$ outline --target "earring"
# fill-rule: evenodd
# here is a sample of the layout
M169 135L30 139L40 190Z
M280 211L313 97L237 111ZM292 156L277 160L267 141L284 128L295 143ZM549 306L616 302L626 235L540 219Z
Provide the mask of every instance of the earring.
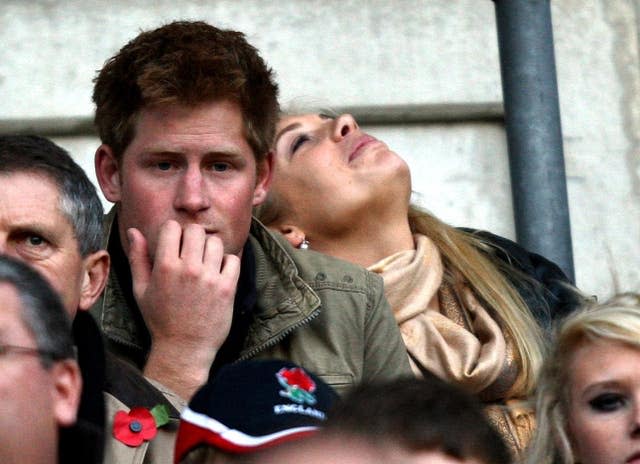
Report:
M309 241L305 239L303 239L303 241L299 244L298 248L302 250L304 250L309 249L309 245L310 245Z

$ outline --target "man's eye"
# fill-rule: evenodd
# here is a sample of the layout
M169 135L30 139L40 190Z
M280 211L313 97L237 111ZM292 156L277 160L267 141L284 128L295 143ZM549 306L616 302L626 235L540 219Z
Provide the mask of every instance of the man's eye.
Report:
M626 404L626 399L623 395L616 393L603 393L590 400L589 404L593 410L600 412L612 412L618 410Z
M39 246L44 245L45 241L42 237L35 235L29 235L26 240L29 245L34 246Z
M304 134L297 136L293 141L293 142L291 146L291 152L292 154L296 152L304 143L310 140L309 136L305 134Z
M229 164L224 162L217 162L212 164L212 169L217 172L223 172L228 170L229 168Z
M167 162L158 162L157 164L157 168L162 171L168 171L170 168L171 170L171 163Z
M27 260L39 260L48 258L55 252L55 248L50 241L40 235L28 233L16 239L19 239L15 243L17 252Z

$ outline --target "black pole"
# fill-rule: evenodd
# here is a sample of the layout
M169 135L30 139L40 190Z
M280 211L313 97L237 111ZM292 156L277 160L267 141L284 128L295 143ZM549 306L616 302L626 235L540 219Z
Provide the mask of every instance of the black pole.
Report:
M574 282L574 274L569 214L553 42L550 0L494 0L495 4L508 147L517 239L521 245L556 262Z

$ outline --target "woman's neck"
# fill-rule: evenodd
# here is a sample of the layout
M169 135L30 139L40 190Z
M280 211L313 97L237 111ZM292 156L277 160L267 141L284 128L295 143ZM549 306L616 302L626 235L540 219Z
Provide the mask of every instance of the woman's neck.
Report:
M401 251L410 250L416 248L406 213L403 218L382 218L369 216L370 220L357 222L337 235L326 237L309 237L311 248L317 251L366 267L371 265L386 257Z

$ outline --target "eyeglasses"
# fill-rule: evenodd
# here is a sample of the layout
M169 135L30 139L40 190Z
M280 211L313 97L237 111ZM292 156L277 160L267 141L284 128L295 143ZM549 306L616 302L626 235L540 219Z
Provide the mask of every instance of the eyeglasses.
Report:
M0 357L5 356L9 354L19 354L36 356L40 358L45 361L52 362L61 359L61 356L57 353L51 351L38 349L38 348L16 346L12 345L0 344Z

